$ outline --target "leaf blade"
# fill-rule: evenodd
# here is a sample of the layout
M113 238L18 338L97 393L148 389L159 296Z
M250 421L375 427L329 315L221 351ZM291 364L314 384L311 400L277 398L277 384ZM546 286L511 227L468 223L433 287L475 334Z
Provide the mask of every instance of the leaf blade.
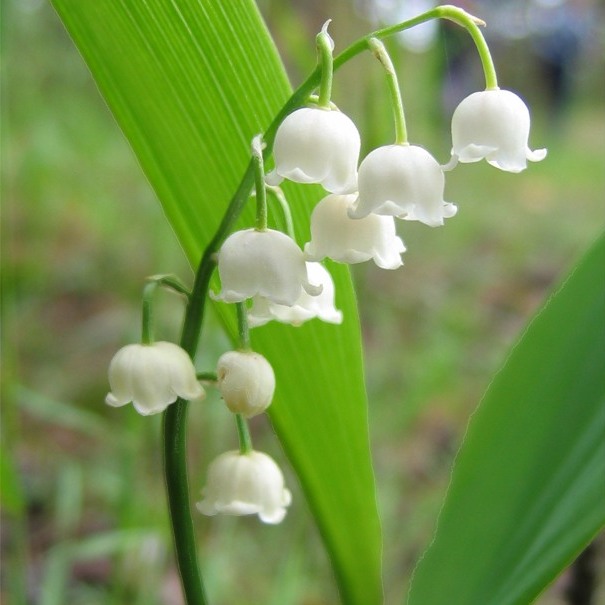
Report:
M249 144L253 135L264 130L291 93L285 72L254 3L247 0L234 3L205 0L137 1L82 3L75 0L54 0L54 5L89 66L102 93L130 143L190 261L195 266L206 243L210 240L249 160ZM272 325L253 331L253 345L273 363L279 386L270 418L299 477L329 551L344 603L369 605L382 602L381 573L381 540L367 430L367 408L362 369L360 332L354 293L348 271L341 266L331 268L337 290L338 303L347 318L340 328L314 322L299 329ZM308 235L310 210L319 197L319 188L287 187L300 243ZM309 401L322 403L309 408Z
M525 604L532 601L573 558L605 523L605 488L601 479L605 474L605 365L603 332L594 328L601 326L605 299L602 268L605 264L605 238L601 238L529 327L488 390L472 420L457 459L433 543L416 569L409 595L409 605L436 605L448 602L448 595L456 594L461 603L497 605Z

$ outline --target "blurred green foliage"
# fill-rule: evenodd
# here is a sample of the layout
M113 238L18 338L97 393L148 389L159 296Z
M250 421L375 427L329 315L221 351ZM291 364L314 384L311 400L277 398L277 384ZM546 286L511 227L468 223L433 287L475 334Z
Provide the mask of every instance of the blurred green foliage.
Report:
M73 46L49 6L39 0L6 0L3 4L3 127L2 288L3 355L2 493L2 602L18 604L179 603L178 579L173 564L160 469L159 418L142 420L132 411L105 408L106 367L114 351L139 335L139 296L145 275L173 271L188 279L191 273L152 193ZM603 228L605 187L602 55L595 51L580 64L571 101L557 123L548 118L545 95L527 54L527 41L494 48L502 86L522 91L534 114L533 147L549 147L549 158L518 176L499 172L486 165L459 166L447 179L446 199L459 204L459 215L440 230L409 223L398 225L408 248L404 268L392 274L365 264L354 269L364 325L371 429L385 537L385 585L388 603L401 603L412 567L428 543L447 484L450 466L468 418L519 331L562 272L571 265ZM334 583L308 512L301 503L292 514L290 536L278 539L254 520L223 518L201 525L200 540L205 541L204 574L217 603L318 604L336 602ZM344 0L324 5L269 2L260 4L296 84L314 62L313 38L323 21L332 16L337 50L369 28ZM411 141L428 147L443 161L449 152L448 116L441 111L441 84L449 47L442 42L425 55L396 52ZM391 141L392 129L382 74L370 57L361 57L335 78L334 101L359 123L367 148ZM201 431L201 422L213 427L204 443L190 441L192 459L207 460L235 440L228 414L211 394L203 420L192 415L191 435ZM158 334L175 339L180 323L180 303L167 295L160 302ZM268 423L254 423L255 442L270 454L279 450ZM225 340L216 321L205 351L209 366ZM553 605L563 602L556 586L538 602Z

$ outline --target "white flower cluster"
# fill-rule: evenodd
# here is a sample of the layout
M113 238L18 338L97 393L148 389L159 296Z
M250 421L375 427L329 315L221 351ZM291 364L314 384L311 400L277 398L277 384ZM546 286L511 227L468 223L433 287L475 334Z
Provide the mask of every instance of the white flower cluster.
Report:
M179 397L188 400L202 398L205 392L197 380L194 365L185 350L175 344L159 341L149 344L133 344L125 346L117 352L110 363L109 376L111 391L106 398L106 403L117 408L131 402L141 415L157 414L163 411ZM284 486L284 478L277 464L266 454L253 450L244 453L232 451L219 455L209 466L207 484L202 491L203 498L197 505L199 511L207 515L222 513L234 515L257 514L263 522L273 524L281 522L291 501L291 494ZM275 377L272 367L263 356L252 351L229 351L220 357L217 364L217 386L229 410L247 419L261 413L271 404L275 388Z
M214 515L218 513L237 515L257 514L261 521L271 524L281 523L291 500L290 492L284 486L284 478L278 466L268 455L254 450L246 451L229 451L218 456L209 466L206 485L202 490L202 500L197 503L198 510L204 515ZM251 351L229 351L219 358L217 366L217 386L229 410L247 419L264 412L271 403L275 388L275 377L272 367L261 354Z
M319 183L330 193L316 205L311 216L311 238L302 251L290 237L270 229L237 231L226 240L218 255L218 267L223 290L214 298L227 302L254 301L248 315L252 326L260 326L271 320L297 325L314 317L333 323L341 323L342 315L334 306L334 286L330 275L318 262L326 258L342 263L352 264L372 260L382 269L396 269L402 265L403 241L396 235L395 218L418 221L435 228L457 213L457 206L444 200L445 170L453 168L458 162L475 162L484 158L491 164L505 171L518 172L526 167L526 160L539 161L545 157L546 150L531 151L528 146L530 121L528 109L522 100L510 91L496 89L474 93L462 101L454 113L452 121L452 159L443 167L422 147L406 144L387 145L373 150L357 167L360 149L360 136L353 122L336 108L304 107L287 116L277 130L274 146L275 169L267 175L267 182L275 186L284 178L300 183Z
M355 264L371 260L380 268L393 270L401 267L405 245L396 232L396 218L438 227L457 213L457 206L444 200L445 172L460 162L476 162L483 159L503 171L520 172L529 161L543 160L547 150L529 150L530 116L525 103L511 91L492 88L471 95L462 101L453 114L451 160L443 167L424 148L403 142L376 148L359 164L360 136L352 120L328 103L301 108L286 117L277 130L273 149L275 169L265 176L259 136L253 140L253 153L257 163L257 199L263 194L256 228L237 231L227 238L216 255L222 291L210 295L219 302L251 304L242 311L251 327L261 326L272 320L297 326L313 318L339 325L344 318L335 305L335 287L330 273L319 263L327 257L339 263ZM224 353L217 362L216 384L229 410L237 415L241 449L220 454L210 465L201 501L196 505L203 514L257 515L264 523L281 523L292 498L278 466L268 455L252 450L245 420L264 412L271 403L276 386L274 371L265 357L248 349ZM114 357L109 368L111 391L105 399L110 406L122 406L130 402L141 415L160 413L179 398L190 400L204 396L191 359L184 349L166 342L124 346ZM310 219L311 240L301 249L291 236L266 227L263 176L270 185L277 186L284 178L299 183L319 183L329 193L315 206ZM397 135L397 141L407 141L404 124ZM326 23L322 32L330 44Z

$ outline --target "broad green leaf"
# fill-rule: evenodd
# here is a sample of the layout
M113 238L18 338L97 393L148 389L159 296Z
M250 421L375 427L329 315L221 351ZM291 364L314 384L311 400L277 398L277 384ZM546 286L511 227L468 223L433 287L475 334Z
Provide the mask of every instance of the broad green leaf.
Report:
M254 3L249 0L120 0L52 0L92 72L99 87L131 145L191 263L196 265L247 165L251 138L265 129L291 92L284 69ZM254 330L251 343L273 363L278 383L275 403L271 406L271 419L286 452L300 480L332 560L344 603L371 605L383 601L380 575L381 538L368 440L366 399L362 373L360 333L355 299L348 271L341 266L330 266L337 289L337 304L346 316L342 326L336 327L314 321L298 329L272 325ZM300 244L309 238L309 213L321 194L319 188L298 186L287 188ZM136 229L136 217L128 216L128 200L124 200L126 215ZM309 52L313 52L314 40L309 40Z
M471 423L455 464L451 483L433 542L417 567L410 592L409 605L527 605L567 566L605 523L605 279L605 238L601 238L529 327L488 390Z

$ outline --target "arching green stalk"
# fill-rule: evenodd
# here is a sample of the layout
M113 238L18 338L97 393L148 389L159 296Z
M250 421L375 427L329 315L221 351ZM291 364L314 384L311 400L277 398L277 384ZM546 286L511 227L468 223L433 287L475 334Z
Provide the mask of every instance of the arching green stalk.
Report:
M330 21L327 21L322 28L321 32L316 36L316 42L318 53L318 64L321 70L321 80L319 92L318 105L321 108L330 109L330 104L332 88L333 74L333 42L327 31Z
M387 80L395 124L396 140L396 144L404 145L408 143L407 132L403 104L397 76L395 69L388 53L383 43L376 38L372 38L368 42L373 53L384 67L386 71Z
M144 286L142 298L142 333L141 340L142 344L149 345L154 342L154 330L153 301L153 297L158 285L158 282L154 280L149 282Z

